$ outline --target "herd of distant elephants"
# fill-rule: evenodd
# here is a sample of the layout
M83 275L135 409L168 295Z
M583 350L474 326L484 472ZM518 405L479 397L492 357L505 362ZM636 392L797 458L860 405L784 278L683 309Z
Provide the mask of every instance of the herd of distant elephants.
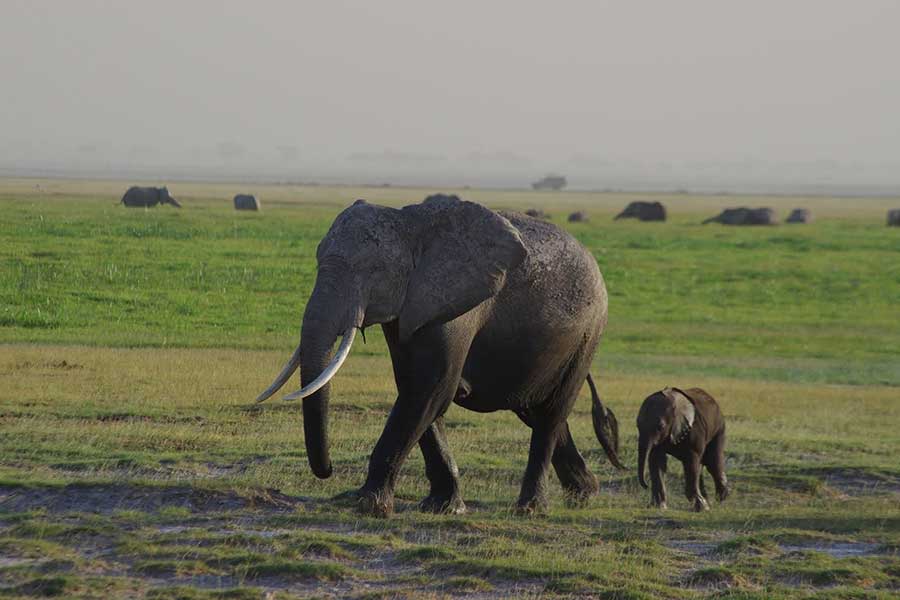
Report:
M774 225L778 223L774 210L768 207L754 208L739 207L725 209L718 215L706 219L702 223L719 223L725 225ZM151 207L160 204L168 204L181 208L180 203L171 195L166 187L148 187L132 186L123 195L121 203L128 207ZM632 218L642 221L667 221L666 207L661 202L635 201L628 204L625 209L616 216L614 220ZM259 211L261 207L258 197L251 194L239 193L234 196L233 203L235 210ZM799 224L811 223L814 217L807 208L794 208L784 222ZM900 209L890 209L887 215L887 226L900 226ZM579 210L568 215L568 222L587 222L589 219L585 211ZM529 216L549 220L549 215L542 210L533 208L524 212Z

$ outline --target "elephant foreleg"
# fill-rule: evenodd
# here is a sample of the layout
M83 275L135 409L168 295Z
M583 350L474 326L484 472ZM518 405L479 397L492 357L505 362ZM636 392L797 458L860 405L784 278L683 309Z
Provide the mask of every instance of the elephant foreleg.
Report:
M423 511L439 513L460 514L465 512L466 508L460 494L458 469L450 453L443 426L443 417L438 417L435 421L423 434L419 441L419 445L425 461L426 474L431 486L429 495L421 502L420 506Z
M659 449L655 449L651 451L649 459L649 467L651 482L651 496L653 505L663 510L667 509L667 493L664 476L667 470L667 456L665 452Z
M573 506L583 505L592 496L597 494L599 490L599 484L595 475L591 472L577 448L566 423L563 431L559 436L552 458L552 463L565 492L567 503Z
M439 408L423 407L408 397L401 395L397 400L389 416L385 427L370 457L367 479L359 493L360 508L365 513L386 517L393 513L394 505L394 490L400 469L412 448L429 428L442 410ZM445 400L449 403L450 397Z
M454 328L446 324L439 327L427 327L416 333L414 341L404 348L398 344L396 327L383 327L391 353L399 395L391 411L384 429L370 457L367 479L360 492L360 508L364 512L380 516L389 516L393 511L394 490L400 469L412 448L428 432L423 447L427 463L429 454L438 457L433 463L444 463L450 455L443 457L440 448L446 449L442 433L437 429L432 429L436 420L442 416L455 396L463 365L471 340L471 332L464 327ZM436 476L443 471L455 472L446 463L444 468L436 468Z

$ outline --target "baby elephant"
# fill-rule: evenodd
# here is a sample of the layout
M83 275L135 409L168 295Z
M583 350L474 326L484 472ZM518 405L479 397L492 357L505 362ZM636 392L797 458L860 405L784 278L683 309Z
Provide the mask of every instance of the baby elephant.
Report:
M649 460L653 504L663 509L667 508L664 478L668 454L683 462L686 497L694 502L694 511L709 510L704 486L701 476L701 465L705 466L714 479L717 499L722 502L729 494L725 472L725 423L717 403L707 392L697 387L684 391L677 388L668 387L645 398L638 415L639 445L638 474L641 485L647 487L644 475L645 466Z

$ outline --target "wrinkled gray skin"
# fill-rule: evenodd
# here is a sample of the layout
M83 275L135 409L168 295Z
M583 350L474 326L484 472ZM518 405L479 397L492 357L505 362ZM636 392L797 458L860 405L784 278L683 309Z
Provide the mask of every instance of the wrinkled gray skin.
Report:
M715 217L704 220L703 224L715 222L725 225L773 225L778 224L774 212L771 208L752 208L741 207L726 209Z
M659 202L653 202L635 201L627 205L625 209L613 219L618 220L625 218L635 218L641 221L666 221L666 208Z
M244 194L238 194L234 196L234 208L237 210L246 210L257 211L261 208L258 200L254 195Z
M887 214L887 226L896 226L900 227L900 209L890 209Z
M786 223L799 223L803 224L812 222L813 218L810 211L804 208L799 208L791 210L792 211L786 220Z
M132 186L125 193L121 201L126 207L150 207L159 204L170 204L176 207L180 208L181 206L170 194L167 187L146 187Z
M642 404L637 419L639 435L638 450L638 476L641 485L646 489L645 468L649 462L652 501L655 506L665 509L667 505L664 477L667 467L667 456L671 455L683 463L686 497L693 502L693 509L699 512L709 509L701 473L702 466L706 467L715 482L717 499L722 502L729 494L725 469L725 423L717 403L710 395L700 388L681 389L668 387L647 397Z
M532 430L528 462L517 505L519 512L529 513L546 507L546 473L551 462L570 500L582 501L598 492L598 482L574 444L566 419L587 376L596 345L607 322L607 293L595 259L573 238L553 225L515 213L499 213L452 196L434 195L420 204L397 209L357 201L338 216L317 249L318 275L304 314L299 356L302 385L306 386L327 367L336 338L348 329L380 324L389 348L398 395L381 436L371 454L366 482L355 495L363 512L385 517L393 512L395 484L402 464L417 442L424 458L431 491L421 504L422 510L458 513L466 508L460 495L458 471L446 441L442 417L452 402L476 412L513 411ZM315 475L325 479L332 474L328 437L329 383L303 401L305 439L309 463ZM618 429L603 405L599 434L605 436ZM620 467L615 451L619 440L600 439L611 461Z
M587 214L583 211L577 211L572 213L568 217L568 222L586 222L589 220Z

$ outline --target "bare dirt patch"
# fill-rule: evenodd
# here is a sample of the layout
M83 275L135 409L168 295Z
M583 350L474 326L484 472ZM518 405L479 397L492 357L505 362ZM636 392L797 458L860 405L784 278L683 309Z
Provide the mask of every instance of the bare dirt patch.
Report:
M858 542L820 542L822 543L790 544L779 545L779 549L785 553L812 551L825 553L834 558L850 558L878 554L882 546L878 544Z
M900 494L900 478L850 469L833 469L819 472L818 475L828 487L835 489L849 496L854 496L878 494Z
M81 512L105 514L123 510L135 510L145 512L157 512L164 508L181 508L196 512L219 512L248 509L286 511L295 509L302 504L302 500L288 496L276 490L266 490L245 495L232 491L203 490L186 486L146 486L130 484L76 483L63 486L41 487L15 486L0 486L0 511L19 512L40 509L53 513L66 512Z

